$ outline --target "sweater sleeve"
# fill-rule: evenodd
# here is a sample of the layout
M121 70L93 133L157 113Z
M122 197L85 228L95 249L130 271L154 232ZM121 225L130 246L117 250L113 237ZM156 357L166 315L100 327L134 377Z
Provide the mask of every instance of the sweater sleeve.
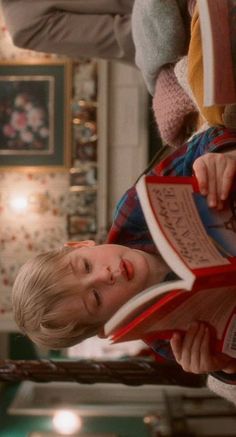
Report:
M135 0L132 16L132 30L136 51L136 64L140 69L150 94L154 94L156 79L162 66L171 63L176 63L179 58L184 55L187 51L189 39L189 17L187 5L187 0Z
M68 0L66 1L58 1L46 0L42 1L34 0L32 5L32 0L3 0L2 5L4 17L7 27L16 46L47 53L54 53L68 56L74 58L90 58L117 59L129 62L134 64L134 46L131 31L131 23L132 1L128 2L130 6L130 13L121 14L118 8L118 13L113 13L112 8L107 7L108 12L102 13L97 6L97 13L95 6L93 12L93 5L87 8L84 2Z

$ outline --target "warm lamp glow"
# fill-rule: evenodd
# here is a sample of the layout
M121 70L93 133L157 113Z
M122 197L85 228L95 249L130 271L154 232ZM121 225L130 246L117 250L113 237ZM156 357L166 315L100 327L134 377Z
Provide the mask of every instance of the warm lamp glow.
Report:
M27 197L23 196L15 196L10 199L10 206L13 210L17 212L21 212L25 211L28 205L28 202Z
M65 410L61 410L61 411L56 412L53 418L53 423L54 427L57 432L62 434L71 435L77 432L81 429L82 423L81 418L71 411Z

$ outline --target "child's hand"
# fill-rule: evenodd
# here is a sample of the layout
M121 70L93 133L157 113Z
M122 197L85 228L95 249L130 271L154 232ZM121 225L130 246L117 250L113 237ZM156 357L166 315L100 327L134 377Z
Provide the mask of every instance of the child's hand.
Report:
M223 354L211 354L210 347L210 335L208 327L203 323L196 323L191 324L183 339L179 333L174 334L171 339L171 347L177 363L180 364L184 371L199 374L222 370L228 373L232 373L236 372L236 360Z
M196 177L198 181L200 191L202 195L207 196L207 199L209 207L216 207L219 209L223 209L223 201L227 199L236 171L236 161L234 157L226 154L214 153L208 153L200 157L194 162L193 167L194 172Z

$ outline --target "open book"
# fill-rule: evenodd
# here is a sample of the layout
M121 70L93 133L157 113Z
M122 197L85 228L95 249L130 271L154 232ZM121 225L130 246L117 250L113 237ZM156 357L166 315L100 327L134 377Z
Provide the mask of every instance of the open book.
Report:
M162 338L170 339L175 330L184 332L191 322L195 320L205 321L210 327L214 341L214 349L225 353L236 358L236 188L233 188L224 209L220 211L208 208L207 201L199 192L196 177L174 177L142 176L136 186L142 209L152 237L162 257L179 279L168 281L155 285L133 297L117 311L105 325L104 330L105 336L110 336L113 342L142 339L148 344L155 348L155 341Z
M236 89L235 82L236 60L236 0L197 0L198 5L202 40L203 61L204 101L204 106L211 106L215 104L222 105L236 103Z

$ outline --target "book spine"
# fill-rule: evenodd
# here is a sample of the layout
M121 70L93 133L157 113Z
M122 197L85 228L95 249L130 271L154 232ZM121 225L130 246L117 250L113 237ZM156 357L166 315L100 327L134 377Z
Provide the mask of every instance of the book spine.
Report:
M203 58L204 80L204 106L211 106L215 104L220 105L235 103L236 99L236 94L234 72L231 45L231 32L230 28L233 22L230 16L232 10L227 0L198 0L199 11L202 41Z

